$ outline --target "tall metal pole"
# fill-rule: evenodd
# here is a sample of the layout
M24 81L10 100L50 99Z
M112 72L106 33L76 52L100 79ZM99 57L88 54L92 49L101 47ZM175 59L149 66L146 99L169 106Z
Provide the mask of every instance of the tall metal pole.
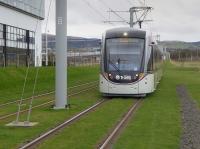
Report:
M6 39L7 34L6 29L7 31L7 27L4 23L3 28L3 34L4 44L3 48L4 60L4 67L8 66L7 65L7 37Z
M130 10L130 27L133 28L134 24L134 13L132 8L130 8L129 12Z
M66 108L67 102L67 44L66 40L67 36L67 0L56 0L56 93L55 105L54 109L62 109Z
M45 44L46 48L45 51L46 49L45 53L46 51L45 57L45 61L46 59L45 64L47 67L48 65L48 34L46 32L46 46Z

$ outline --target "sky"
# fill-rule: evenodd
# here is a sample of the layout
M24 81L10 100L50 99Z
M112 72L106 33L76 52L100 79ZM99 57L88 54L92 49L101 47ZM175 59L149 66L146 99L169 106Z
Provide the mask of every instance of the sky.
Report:
M149 20L154 20L151 22L146 22L143 26L143 28L151 31L155 35L160 35L162 40L170 40L194 42L195 41L200 41L200 10L199 8L200 4L200 0L146 0L145 4L154 8L149 14L146 19ZM130 7L137 6L141 6L144 2L144 0L68 0L67 9L67 36L75 36L91 38L101 38L102 34L106 30L111 28L122 27L126 27L130 26L126 23L116 23L110 24L104 22L109 20L114 21L122 21L121 18L112 13L108 13L109 9L121 11L129 11ZM44 33L47 32L55 35L55 0L52 0L50 10L49 17L47 17L51 0L46 0L45 9L46 7L46 18L43 22L42 29ZM122 12L117 14L129 23L129 12Z

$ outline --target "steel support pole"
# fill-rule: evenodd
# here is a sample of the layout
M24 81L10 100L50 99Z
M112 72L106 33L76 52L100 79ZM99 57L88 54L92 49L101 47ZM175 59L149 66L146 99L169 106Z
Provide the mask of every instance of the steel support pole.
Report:
M26 38L27 46L26 59L26 64L27 68L29 64L30 66L31 61L30 52L30 35L29 30L26 30Z
M46 45L45 46L46 48L45 51L46 49L45 53L46 51L45 58L45 65L48 66L48 34L46 32Z
M132 8L130 8L130 27L133 28L134 24L134 13Z
M56 88L55 101L55 105L54 109L62 109L66 108L67 104L67 35L67 0L56 0Z
M4 67L8 66L7 65L7 38L6 38L7 36L7 32L6 31L7 27L4 23L3 28L3 34L4 44L3 48L4 60Z

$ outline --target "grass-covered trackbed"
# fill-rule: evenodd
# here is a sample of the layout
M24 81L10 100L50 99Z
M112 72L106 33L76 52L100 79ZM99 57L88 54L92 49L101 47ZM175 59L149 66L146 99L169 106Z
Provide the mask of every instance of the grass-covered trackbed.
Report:
M182 117L180 100L177 94L176 89L177 85L182 84L187 87L189 93L192 99L196 101L198 107L200 107L200 93L199 89L200 79L200 69L195 67L183 67L180 65L173 65L168 62L165 65L164 75L156 91L145 98L143 103L136 112L133 118L131 118L125 129L121 132L119 137L113 145L113 149L134 149L132 148L141 149L175 149L180 148L181 136L183 132L182 129L183 126L181 116ZM99 108L79 120L75 123L63 129L63 131L44 142L37 148L60 149L64 149L68 148L73 149L88 149L97 148L98 146L107 135L128 110L132 106L133 99L129 98L115 98L117 99L110 100ZM0 148L15 148L29 140L35 138L40 134L43 133L61 123L65 120L68 119L79 112L96 103L101 97L97 88L76 96L70 99L71 107L69 110L54 111L50 107L40 108L34 111L31 120L41 122L37 126L30 129L18 128L9 128L4 126L4 124L11 121L12 119L0 122ZM88 82L88 80L94 81L94 80L98 79L98 68L87 67L85 68L78 68L74 70L70 67L69 75L71 72L71 86L79 83L80 82ZM17 81L15 81L16 84L13 88L12 83L9 85L0 84L1 88L0 92L5 98L0 98L2 103L6 102L6 97L10 99L10 97L18 95L19 92L14 92L14 88L21 88ZM41 84L38 88L38 92L42 92L44 88L48 87L48 82L44 80L46 73L41 80ZM3 86L9 86L9 91L6 91ZM4 78L8 70L4 70ZM4 82L9 83L9 80L4 79ZM13 91L13 96L8 94ZM44 68L48 70L53 68ZM16 79L20 77L16 75ZM52 86L50 90L54 90Z

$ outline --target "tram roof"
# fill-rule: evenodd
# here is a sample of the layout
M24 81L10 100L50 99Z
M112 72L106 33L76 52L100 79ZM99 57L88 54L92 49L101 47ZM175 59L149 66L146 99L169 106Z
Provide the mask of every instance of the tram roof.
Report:
M146 31L133 29L134 28L125 27L127 28L116 28L107 30L105 34L105 38L145 38L146 36Z

